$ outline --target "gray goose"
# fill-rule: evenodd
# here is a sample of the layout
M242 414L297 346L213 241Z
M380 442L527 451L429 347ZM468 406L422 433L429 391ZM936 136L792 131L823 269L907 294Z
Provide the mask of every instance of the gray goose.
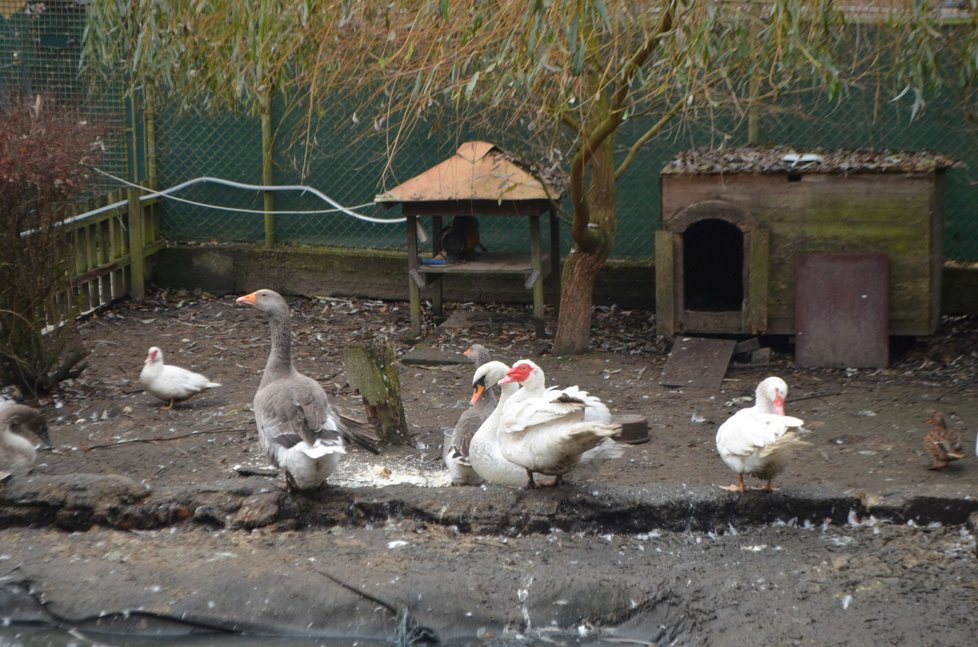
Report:
M284 472L288 490L304 491L320 488L335 470L350 441L354 442L373 453L378 453L377 440L365 423L344 416L332 406L319 383L298 371L293 365L291 357L291 317L288 305L278 293L268 289L262 289L235 300L237 304L253 307L268 316L271 332L271 348L262 378L254 397L253 406L261 447L269 460Z
M453 430L447 432L443 448L443 459L449 472L452 485L479 485L484 481L469 463L469 446L475 433L496 408L497 398L491 390L485 390L471 407L465 410L458 420ZM463 353L474 363L477 370L491 360L489 351L480 344L473 344Z
M10 404L0 408L0 482L14 475L25 475L31 470L36 458L36 451L33 443L22 436L23 432L30 431L39 438L47 448L51 448L46 421L41 412L27 406L18 404Z

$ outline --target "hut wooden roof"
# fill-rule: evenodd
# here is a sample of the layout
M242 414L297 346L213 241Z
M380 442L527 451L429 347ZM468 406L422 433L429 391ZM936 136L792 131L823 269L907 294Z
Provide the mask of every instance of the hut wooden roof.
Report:
M483 200L499 202L539 200L547 200L557 197L554 191L545 185L493 144L481 141L471 141L462 144L456 154L413 178L375 197L375 203L402 203L448 201L468 201Z
M927 173L956 166L957 162L949 156L927 151L909 151L862 149L797 149L786 146L748 147L724 149L695 149L681 152L669 161L661 171L662 175L695 175L745 173L750 174L783 173Z

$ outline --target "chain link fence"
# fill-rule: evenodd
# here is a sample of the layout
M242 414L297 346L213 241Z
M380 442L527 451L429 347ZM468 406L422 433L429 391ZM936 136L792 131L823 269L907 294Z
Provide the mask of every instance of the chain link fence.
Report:
M946 93L931 98L924 114L911 121L908 106L887 101L880 105L873 89L852 88L842 100L832 103L816 95L764 106L759 112L761 144L787 144L802 152L816 148L871 148L927 150L947 154L962 162L960 167L947 170L945 204L945 256L970 262L978 259L978 130L966 119L959 99ZM291 146L286 135L276 143L275 184L307 184L363 214L381 218L396 218L400 211L372 205L373 196L443 161L456 152L458 140L448 137L439 141L419 133L395 158L386 184L382 184L387 162L383 136L367 137L352 145L349 138L360 132L346 109L334 107L337 123L330 132L322 132L306 177L300 175L304 148ZM239 115L213 116L165 114L157 121L160 187L166 187L200 176L215 176L259 185L261 181L261 127L258 119ZM747 143L746 120L682 119L641 151L618 185L618 227L613 259L648 259L654 257L654 231L659 227L659 171L677 152L700 146L738 146ZM230 212L171 201L162 207L163 236L176 241L257 242L263 240L262 194L199 184L178 196L203 203L248 209L255 213ZM402 224L382 225L364 223L341 213L291 214L277 217L276 241L287 244L316 244L366 248L405 249L405 234ZM526 231L504 218L484 218L481 224L482 242L492 251L519 251L525 249ZM329 208L313 195L276 193L276 211L314 211ZM629 142L649 125L637 122L624 125L617 141ZM570 250L569 232L566 223L562 224L562 252ZM289 133L289 125L282 122L277 133ZM491 133L472 137L492 140Z
M759 112L761 144L787 144L801 151L812 148L877 148L929 150L951 155L963 164L947 172L945 203L945 257L966 261L978 261L978 126L966 117L960 98L947 91L931 98L924 113L912 121L906 102L880 98L875 87L851 87L843 98L833 103L817 95L801 95L763 106ZM345 102L322 107L330 125L317 131L314 148L295 144L299 116L278 105L272 107L275 132L274 176L276 185L306 184L366 216L396 219L401 213L372 204L374 196L453 155L461 140L419 132L392 161L385 156L385 134L372 133L375 123L357 116ZM48 95L80 107L111 129L100 169L122 180L145 182L145 166L131 169L125 125L128 117L121 86L94 90L78 72L85 3L74 0L51 0L41 3L0 2L0 93L15 91ZM200 177L215 177L251 184L262 183L261 125L258 118L242 114L209 115L162 110L155 119L158 188L163 189ZM711 116L678 120L641 151L618 185L618 227L613 259L651 259L654 254L654 233L659 225L659 171L677 152L700 146L738 146L748 143L745 118L717 119ZM264 240L263 193L201 183L183 189L160 205L161 235L172 241L258 242ZM405 249L404 224L370 224L336 211L310 193L275 193L275 210L283 213L276 217L275 239L280 243L387 249ZM482 241L492 252L525 250L526 232L507 218L486 218L481 224ZM624 157L626 144L649 126L636 119L625 124L617 139ZM98 191L122 187L122 183L99 174ZM566 222L561 229L563 253L571 247ZM494 139L493 133L477 133L467 139Z
M99 168L119 177L130 176L126 131L127 114L121 82L110 87L95 87L80 72L80 56L85 23L85 3L74 0L47 0L43 2L26 2L15 0L3 0L0 4L0 101L25 96L33 98L40 110L56 110L60 107L72 108L99 124L105 132ZM91 191L98 196L119 187L116 182L101 174L93 173Z

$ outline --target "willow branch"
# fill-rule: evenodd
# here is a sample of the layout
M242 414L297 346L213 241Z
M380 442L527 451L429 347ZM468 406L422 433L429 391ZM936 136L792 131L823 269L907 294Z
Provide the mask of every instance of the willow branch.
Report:
M650 140L661 132L664 128L679 112L683 107L686 102L686 97L680 97L666 113L631 145L625 158L616 170L615 175L616 179L626 172L634 160L641 148Z

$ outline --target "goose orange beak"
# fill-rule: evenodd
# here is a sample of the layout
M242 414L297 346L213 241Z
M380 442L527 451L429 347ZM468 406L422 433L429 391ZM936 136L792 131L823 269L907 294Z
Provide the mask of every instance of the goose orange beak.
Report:
M235 303L239 305L245 305L254 306L256 302L256 294L254 292L247 295L240 297L236 299Z
M485 390L485 386L481 384L476 384L473 388L473 393L472 397L470 401L470 405L475 405Z

